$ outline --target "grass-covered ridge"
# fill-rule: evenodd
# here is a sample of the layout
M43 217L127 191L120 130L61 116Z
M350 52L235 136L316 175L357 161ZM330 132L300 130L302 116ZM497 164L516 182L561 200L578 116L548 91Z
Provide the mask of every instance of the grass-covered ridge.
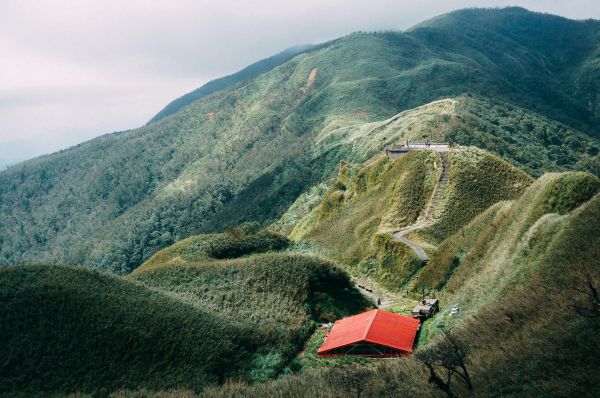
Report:
M217 316L165 293L128 280L81 268L57 266L23 266L0 271L0 393L85 392L141 387L154 389L182 387L197 390L209 383L215 383L241 374L255 348L241 330Z
M516 165L525 165L531 174L542 174L546 165L556 166L553 170L574 169L597 170L597 144L589 138L598 132L598 101L594 94L599 24L593 21L572 21L512 8L499 10L469 10L453 13L402 33L353 34L295 57L251 79L206 96L179 109L176 113L139 129L108 135L0 172L0 266L37 261L84 264L125 274L161 249L192 235L225 230L246 221L269 222L278 219L300 194L334 176L339 160L360 163L393 141L404 138L404 133L384 127L397 114L441 99L470 94L539 115L531 134L506 133L506 121L487 120L484 108L476 110L485 138L449 128L460 123L462 110L442 103L420 111L424 123L417 122L408 135L421 136L420 124L441 138L452 132L457 143L478 145L503 154ZM541 137L536 143L548 141L553 146L547 151L518 150L531 135ZM544 126L557 117L563 125Z
M279 53L265 59L256 62L231 75L216 79L205 84L197 89L182 96L173 101L166 106L151 119L149 123L158 121L175 113L184 107L206 96L222 90L227 89L237 84L240 84L272 69L299 54L313 49L318 46L310 45L302 45L286 49Z
M533 180L529 175L493 154L476 148L471 147L465 150L450 151L448 155L450 166L450 180L442 204L435 215L436 223L421 233L434 242L439 242L465 225L473 218L498 201L516 198L520 196Z
M235 258L250 254L281 250L287 247L290 242L285 237L264 231L253 233L237 228L218 234L206 234L191 237L178 242L158 252L142 265L134 270L134 273L142 272L152 268L166 264L175 265L204 262L215 259L228 259Z
M547 250L555 244L565 226L574 227L570 213L596 196L600 189L600 180L588 173L546 174L530 186L518 200L498 203L479 216L462 230L442 242L432 259L420 275L417 285L437 289L444 288L449 300L460 302L466 308L459 319L476 313L480 308L493 302L509 290L535 276L545 267L558 260L550 257ZM598 236L593 234L573 237L573 243L565 239L560 243L562 250L572 250L570 261L594 262L594 258L587 255L586 249L580 252L577 248L581 243L585 246L597 244ZM597 217L584 220L578 219L585 225L596 223Z
M436 155L428 152L413 152L394 162L384 157L366 166L360 166L342 163L337 178L330 186L319 205L296 225L291 235L294 240L307 242L313 250L335 259L356 272L372 274L390 287L398 287L410 277L419 263L410 249L390 239L389 232L394 228L410 224L415 221L430 197L437 175L435 167Z
M413 151L395 161L382 157L361 166L342 163L336 179L325 193L321 201L312 211L297 222L290 236L293 240L308 243L313 250L335 259L357 273L368 274L381 282L390 289L401 289L418 270L421 263L409 247L392 239L391 232L414 223L422 216L431 197L433 188L440 176L441 159L438 153L426 151ZM435 210L435 224L419 232L421 238L435 244L463 227L474 217L496 202L518 197L533 180L530 176L490 153L476 148L452 149L447 155L450 168L450 180L441 201Z
M352 285L348 276L333 263L313 257L287 254L263 254L236 260L215 261L196 265L165 265L128 277L118 277L82 268L58 266L21 266L0 271L0 373L0 393L58 393L106 391L133 389L159 390L181 388L199 392L206 386L232 378L249 381L263 381L298 366L293 360L312 332L315 321L327 321L355 313L371 305Z
M598 304L592 289L600 287L600 269L597 264L600 252L600 181L588 173L562 173L545 175L534 183L518 199L498 203L476 218L466 227L443 242L421 274L420 282L440 290L436 293L441 300L441 312L423 326L421 336L430 342L416 351L425 356L443 339L441 330L451 330L456 342L468 349L465 362L470 375L471 389L455 377L448 388L457 396L485 396L496 397L596 395L600 392L598 381L599 366L597 355L600 346ZM352 366L341 369L314 369L273 382L253 386L237 383L207 390L208 396L214 397L254 395L301 395L335 397L341 394L356 395L358 391L367 396L392 395L418 397L445 396L432 385L428 369L413 356L401 361L380 363L370 367ZM448 314L454 303L460 306L459 314L450 318ZM435 279L442 284L431 284Z

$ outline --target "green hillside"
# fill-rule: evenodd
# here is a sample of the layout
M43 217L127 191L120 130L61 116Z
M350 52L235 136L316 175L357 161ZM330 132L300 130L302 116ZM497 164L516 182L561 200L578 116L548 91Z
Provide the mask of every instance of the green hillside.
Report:
M155 122L176 112L185 106L215 92L229 88L234 85L242 83L272 69L299 54L318 47L313 45L301 45L292 47L272 56L252 64L246 67L240 71L231 75L216 79L205 84L199 88L178 98L170 103L151 119L150 123Z
M103 388L109 391L119 388L147 387L152 389L183 387L197 390L208 383L214 383L240 374L256 349L248 337L248 332L226 322L216 315L167 294L124 279L81 268L38 266L24 266L0 271L0 358L0 393L20 392L28 394L46 392L98 391Z
M164 265L182 265L218 259L231 259L250 254L281 250L288 246L289 242L285 237L267 232L248 233L236 228L220 234L199 235L185 239L154 254L150 259L134 270L134 274Z
M535 182L518 198L493 205L457 233L443 241L419 277L419 285L434 289L441 302L441 312L422 326L417 354L402 360L373 363L369 366L352 366L312 369L273 382L250 386L241 382L207 389L204 394L211 397L236 396L357 396L399 396L426 397L447 395L433 383L426 363L430 363L438 376L447 377L442 363L461 371L456 353L460 351L469 375L470 386L454 372L447 388L453 396L519 397L524 396L594 396L600 393L598 353L600 339L597 332L600 320L597 291L600 287L600 269L597 258L600 254L600 179L585 173L546 174ZM457 315L449 317L453 305L460 306ZM444 336L443 331L450 331L452 343Z
M516 198L532 183L532 178L522 171L502 159L487 152L472 147L465 150L451 151L448 155L450 170L450 180L444 195L442 204L437 210L435 215L436 221L434 225L425 229L422 234L434 242L438 242L461 228L476 216L498 201Z
M432 335L440 328L454 328L472 342L473 366L484 380L511 379L504 386L499 380L482 389L483 395L493 396L518 395L560 396L575 393L586 395L600 391L597 376L599 368L595 359L600 342L596 332L598 317L593 315L597 305L590 290L600 279L597 257L600 246L600 232L597 221L600 217L600 181L587 173L547 174L537 181L516 201L499 203L477 218L462 231L444 241L420 276L418 284L443 289L443 301L448 304L427 328ZM446 317L452 302L461 305L458 317ZM527 374L514 371L514 363L528 369Z
M144 127L97 138L57 153L24 162L0 172L0 396L229 397L411 397L600 396L600 79L600 21L575 21L513 7L502 9L468 9L441 15L403 32L355 33L320 45L292 48L204 86L171 102ZM407 314L424 295L440 299L440 312L421 324L413 355L384 361L350 358L317 358L316 349L328 331L322 324L375 307L372 299L388 310ZM450 143L450 149L412 150L393 161L382 150L390 145L426 141Z
M156 251L195 234L226 230L248 220L268 224L279 218L302 193L334 176L339 161L362 162L404 135L401 130L385 130L387 123L412 121L461 144L475 144L500 154L535 175L541 175L549 164L553 170L598 170L597 48L600 25L597 21L574 21L514 8L495 10L466 10L447 14L404 32L356 33L298 55L257 76L191 102L173 114L141 128L101 137L66 150L26 162L0 173L0 266L38 261L82 264L125 274L151 257ZM458 100L454 111L419 106L444 98L455 98L469 92L476 100ZM505 128L513 116L533 123L531 130ZM520 148L534 136L538 146L549 142L548 150L540 151ZM474 119L480 130L448 129L453 126L466 126ZM493 115L500 109L510 109L508 120ZM410 136L421 136L423 132L411 130Z
M165 266L139 273L133 277L116 277L82 268L55 266L32 266L12 267L0 272L0 377L0 394L22 394L112 391L120 389L137 389L160 390L182 388L198 392L208 384L221 383L230 378L252 381L263 381L278 374L288 367L314 328L314 321L330 320L357 312L370 305L352 286L348 276L330 262L306 256L278 254L268 254L241 259L184 266Z
M391 289L400 289L418 270L421 263L409 247L392 239L391 233L416 222L424 213L439 175L440 163L439 153L427 151L412 151L398 160L389 160L385 156L365 166L353 166L342 162L337 178L325 193L321 201L314 205L313 210L298 220L290 235L292 239L309 245L312 250L334 259L350 268L355 273L370 275ZM473 218L493 204L499 201L518 197L531 182L531 177L490 153L474 148L451 150L447 156L450 167L450 181L442 200L435 212L435 223L420 232L420 236L433 244L463 227ZM299 218L287 213L281 218ZM292 206L289 212L294 212L297 206Z

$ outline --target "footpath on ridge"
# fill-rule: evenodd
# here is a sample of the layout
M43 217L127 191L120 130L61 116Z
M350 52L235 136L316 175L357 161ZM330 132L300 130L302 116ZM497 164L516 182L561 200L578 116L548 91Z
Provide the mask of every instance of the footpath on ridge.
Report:
M431 226L435 221L435 213L441 202L449 182L449 174L450 176L449 163L447 157L447 152L438 152L442 169L438 180L423 215L413 224L403 228L393 234L394 239L407 245L415 252L421 261L425 263L429 262L429 258L422 247L419 243L412 241L406 237L409 233Z
M449 183L450 169L447 154L447 150L438 150L434 148L427 149L438 153L441 167L441 173L423 214L415 223L402 228L393 234L393 239L409 246L416 254L423 264L427 264L430 260L424 249L419 243L409 239L407 235L418 230L428 227L434 224L436 211L441 203ZM390 292L372 280L362 277L354 279L355 284L368 296L375 302L380 301L379 308L388 308L398 304L402 301L401 295ZM420 272L418 270L403 288L408 292L411 291L417 279Z

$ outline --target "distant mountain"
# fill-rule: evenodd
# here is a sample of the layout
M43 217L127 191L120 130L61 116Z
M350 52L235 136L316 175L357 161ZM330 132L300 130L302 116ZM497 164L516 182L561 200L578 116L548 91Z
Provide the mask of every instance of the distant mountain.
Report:
M473 144L496 153L535 176L549 170L600 170L598 157L600 122L600 46L600 21L575 21L516 8L463 10L447 14L421 24L405 32L355 33L302 53L281 56L232 79L199 90L200 100L189 97L168 108L156 121L138 129L98 138L63 151L25 162L0 173L0 266L35 261L83 264L119 273L129 273L160 249L194 234L219 231L250 220L266 224L280 217L303 192L335 176L340 161L360 162L368 159L390 143L433 136L463 145Z
M275 55L259 61L248 66L238 72L209 82L197 89L178 98L170 103L151 119L150 123L157 121L176 112L183 107L191 103L215 92L226 89L236 84L244 82L272 69L277 66L287 61L298 54L314 49L319 46L313 45L302 45L289 48Z

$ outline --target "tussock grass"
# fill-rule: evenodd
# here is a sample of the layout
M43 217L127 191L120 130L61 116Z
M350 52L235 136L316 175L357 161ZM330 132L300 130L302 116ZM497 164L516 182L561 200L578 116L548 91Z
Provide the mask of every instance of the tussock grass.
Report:
M207 234L195 236L180 241L169 247L158 252L142 265L134 270L134 274L158 267L164 264L184 264L217 259L235 258L254 253L282 250L288 246L289 242L284 236L264 231L253 233L246 232L238 228L218 234Z
M583 203L589 201L600 188L600 180L587 173L546 174L537 181L517 200L498 204L476 219L462 231L449 238L442 244L420 276L417 285L437 288L444 286L447 301L460 303L463 308L453 323L473 315L483 307L499 299L509 290L535 276L544 265L542 259L548 259L546 251L568 219L566 215ZM437 327L447 326L440 316ZM578 238L593 240L598 236L592 236Z
M450 180L442 205L435 215L437 222L432 226L422 231L421 235L434 242L440 242L466 225L469 221L495 203L504 200L513 199L521 195L525 189L532 183L533 179L525 173L501 159L486 151L471 147L465 150L453 151L448 154L450 165Z
M425 209L440 171L437 154L429 152L410 152L396 161L381 158L362 167L343 162L340 166L337 178L325 193L321 202L312 212L299 221L291 234L292 240L308 242L313 250L335 259L355 272L371 275L389 289L401 289L419 269L421 262L410 248L392 239L390 233L415 222ZM479 149L470 147L450 151L448 155L451 168L450 180L444 196L435 213L436 223L418 232L417 238L434 243L440 242L447 236L451 235L492 204L519 196L533 180L528 175L490 153Z
M371 305L353 286L347 274L331 262L313 257L288 254L262 254L241 259L206 262L195 265L168 265L158 266L128 277L117 277L82 268L58 266L22 266L0 271L0 389L0 393L38 394L146 389L150 391L181 389L198 392L208 384L221 383L230 378L255 382L269 379L299 366L292 361L312 332L315 321L329 321L361 311Z
M428 336L433 343L438 337L435 328L452 328L454 335L471 348L466 362L473 382L473 390L469 391L463 384L455 382L450 386L457 396L568 396L572 395L595 396L600 392L600 384L597 376L600 370L597 355L600 344L598 333L600 318L581 315L576 309L598 305L576 289L585 287L587 275L597 283L600 279L600 223L600 195L586 188L598 186L598 180L588 174L569 173L546 175L535 183L519 199L499 203L471 222L465 229L464 236L460 231L441 245L449 245L453 239L462 252L469 245L482 245L490 249L485 251L467 250L455 273L451 273L442 297L442 312L432 319L428 328L435 331ZM429 384L427 370L410 356L394 362L383 362L373 368L356 365L342 368L344 383L337 383L336 368L319 368L263 384L252 386L242 383L232 383L204 391L210 396L252 396L265 395L294 396L357 396L356 384L362 386L361 394L375 396L444 396ZM572 195L579 200L556 201L552 203L572 203L563 214L554 213L538 214L538 220L529 220L528 214L532 214L556 192L569 192L568 186L573 186ZM456 301L462 306L457 318L448 318L448 305ZM517 236L524 223L530 224L521 236ZM486 234L488 228L497 229L494 234ZM418 350L429 350L426 344Z
M255 348L240 330L217 316L168 294L125 279L82 268L59 266L24 266L0 270L0 392L7 394L11 393L92 392L102 388L108 391L119 388L147 387L152 389L187 388L198 390L208 383L215 383L240 374Z
M337 178L331 185L320 204L306 217L296 225L291 235L293 240L308 242L313 250L336 260L355 272L369 273L389 288L396 289L402 286L416 270L420 262L411 249L400 243L392 240L389 232L414 222L422 211L430 196L437 176L434 154L425 152L413 152L396 161L391 161L386 158L382 158L371 164L363 167L342 163Z

